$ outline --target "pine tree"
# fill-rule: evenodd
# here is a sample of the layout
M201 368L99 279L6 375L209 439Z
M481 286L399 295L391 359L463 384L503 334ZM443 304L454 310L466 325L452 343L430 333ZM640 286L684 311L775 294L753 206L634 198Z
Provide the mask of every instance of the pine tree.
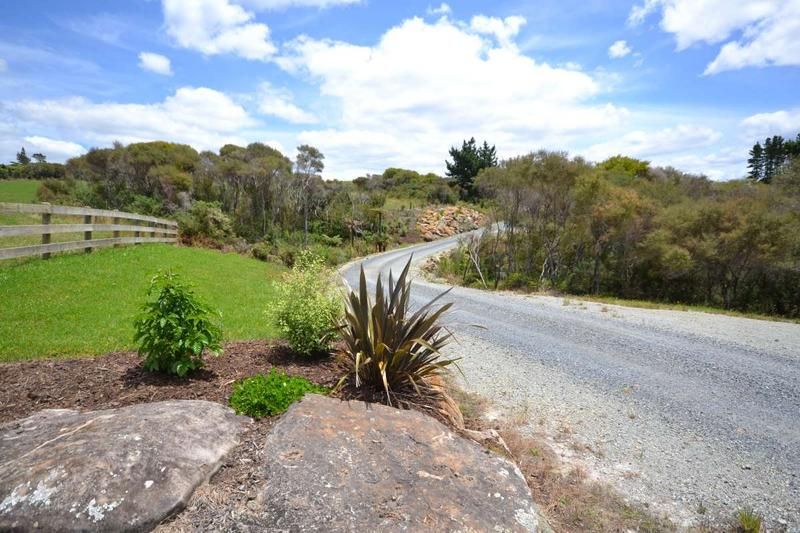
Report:
M26 151L24 147L22 147L20 151L16 155L16 159L18 164L22 165L26 165L30 163L31 159L30 158L26 153Z
M763 177L764 166L763 151L761 144L758 141L752 148L749 153L750 157L747 162L749 171L748 178L754 181L761 181Z
M461 197L473 201L476 197L476 191L474 185L474 179L482 169L497 165L496 149L485 141L481 147L477 147L475 137L467 141L463 141L461 149L450 147L449 154L454 161L446 161L447 176L455 179L461 190Z
M767 137L765 140L763 152L763 157L764 159L762 176L760 182L769 183L775 171L775 167L774 165L775 161L774 150L771 138Z

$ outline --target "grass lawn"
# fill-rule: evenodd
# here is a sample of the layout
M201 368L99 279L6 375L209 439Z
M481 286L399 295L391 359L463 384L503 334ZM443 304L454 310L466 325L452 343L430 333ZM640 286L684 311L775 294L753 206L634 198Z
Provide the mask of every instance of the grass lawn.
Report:
M37 203L36 192L40 184L37 180L15 179L11 180L0 180L0 202L21 203Z
M87 255L81 253L57 256L49 260L33 259L10 265L0 264L0 362L51 356L93 355L132 348L133 322L145 300L151 277L160 270L170 268L192 284L203 301L222 311L224 332L227 340L277 337L276 331L263 316L273 296L271 281L280 278L282 267L233 254L225 254L211 250L155 244L100 250Z

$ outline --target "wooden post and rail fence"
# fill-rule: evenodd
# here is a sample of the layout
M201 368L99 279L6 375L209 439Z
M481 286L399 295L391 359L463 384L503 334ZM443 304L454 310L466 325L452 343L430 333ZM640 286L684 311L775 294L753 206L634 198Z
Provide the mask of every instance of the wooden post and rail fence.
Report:
M82 249L89 253L95 248L132 244L153 243L173 243L177 241L177 223L171 220L125 212L59 205L7 203L0 202L0 214L28 214L41 215L41 225L0 225L0 260L39 255L46 259L53 253ZM11 247L5 247L1 238L19 236L40 236L41 244ZM53 234L83 233L83 239L65 242L50 242ZM52 215L72 217L82 217L84 223L52 223ZM92 236L97 232L112 232L113 237L96 239Z

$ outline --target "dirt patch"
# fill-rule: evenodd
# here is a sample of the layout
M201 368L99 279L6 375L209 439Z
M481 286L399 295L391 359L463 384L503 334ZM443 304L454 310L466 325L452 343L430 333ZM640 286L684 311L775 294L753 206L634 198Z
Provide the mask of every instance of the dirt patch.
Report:
M68 408L82 410L95 410L121 407L138 403L177 399L195 399L213 401L226 404L236 380L277 368L291 375L304 377L315 383L332 387L343 373L332 358L310 359L294 355L286 346L259 341L243 341L226 344L224 356L206 358L206 367L184 379L147 372L141 366L141 358L134 352L114 353L99 357L60 360L46 359L0 364L0 406L0 423L26 417L42 409Z

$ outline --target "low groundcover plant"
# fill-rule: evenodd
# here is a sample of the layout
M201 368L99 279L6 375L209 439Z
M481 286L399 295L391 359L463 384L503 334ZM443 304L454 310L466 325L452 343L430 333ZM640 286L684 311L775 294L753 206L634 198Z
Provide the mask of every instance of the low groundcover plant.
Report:
M240 381L234 384L233 391L229 401L230 406L239 414L245 414L254 418L277 415L286 410L291 404L300 399L307 393L327 394L327 389L312 383L304 378L288 376L282 372L272 369L268 375L259 374Z

